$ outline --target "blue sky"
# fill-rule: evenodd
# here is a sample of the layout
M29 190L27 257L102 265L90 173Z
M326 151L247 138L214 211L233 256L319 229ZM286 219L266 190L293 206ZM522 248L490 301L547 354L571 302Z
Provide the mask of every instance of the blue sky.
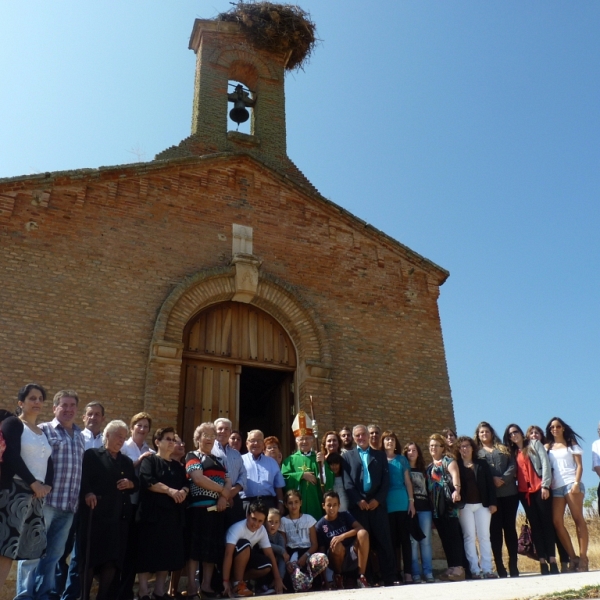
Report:
M288 153L322 194L450 271L439 301L458 430L470 434L479 420L486 419L501 431L509 422L546 424L550 417L560 415L585 437L585 482L594 484L589 451L600 415L600 317L598 313L600 257L598 200L600 189L600 5L596 2L435 2L304 0L301 6L310 11L322 40L305 71L290 74L286 80ZM228 0L96 2L8 0L0 4L0 177L136 161L139 154L146 160L190 134L194 55L187 47L194 17L209 18L230 7Z

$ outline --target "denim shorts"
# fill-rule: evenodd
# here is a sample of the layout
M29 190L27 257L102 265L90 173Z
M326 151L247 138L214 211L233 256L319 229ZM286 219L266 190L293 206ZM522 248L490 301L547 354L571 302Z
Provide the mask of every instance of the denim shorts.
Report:
M575 482L553 489L552 490L552 496L556 498L562 498L566 496L566 494L570 493L573 486ZM583 482L579 482L579 491L585 495L585 487Z

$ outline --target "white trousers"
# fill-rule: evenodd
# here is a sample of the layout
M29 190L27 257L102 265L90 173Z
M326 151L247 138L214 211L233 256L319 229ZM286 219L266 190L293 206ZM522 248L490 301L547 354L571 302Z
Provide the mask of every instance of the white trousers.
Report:
M464 508L459 511L459 519L463 534L465 552L470 568L472 574L487 573L492 572L492 552L490 538L490 530L491 514L488 508L479 503L477 504L466 504ZM476 542L478 538L479 544L480 557L478 557Z

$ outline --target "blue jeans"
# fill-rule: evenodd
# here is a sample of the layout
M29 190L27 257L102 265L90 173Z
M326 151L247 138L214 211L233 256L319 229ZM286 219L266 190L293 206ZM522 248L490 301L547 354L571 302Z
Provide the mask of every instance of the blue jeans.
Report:
M15 600L48 600L55 586L56 566L64 551L65 544L68 537L74 513L57 509L48 505L44 505L44 518L47 535L47 542L46 553L43 558L34 560L23 560L18 562L16 593Z
M419 548L421 555L421 562L424 576L432 575L432 511L421 511L417 513L419 525L426 537L422 541L418 542L411 537L412 557L412 574L413 578L421 576L421 566L419 563Z

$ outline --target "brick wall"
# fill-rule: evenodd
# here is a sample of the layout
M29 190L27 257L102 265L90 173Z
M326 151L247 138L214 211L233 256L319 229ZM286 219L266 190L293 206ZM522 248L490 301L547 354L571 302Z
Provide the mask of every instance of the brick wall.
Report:
M454 421L437 304L438 286L446 277L445 272L348 215L333 204L306 193L248 157L179 160L175 162L0 181L0 198L12 199L0 220L0 373L4 406L11 406L18 387L29 381L39 381L52 393L63 387L77 388L84 402L97 398L107 404L109 418L126 417L143 408L150 343L160 306L182 280L204 270L227 269L231 259L231 223L247 225L254 228L254 253L262 260L261 273L287 284L301 304L318 316L331 354L330 380L308 379L303 390L321 400L321 430L346 423L375 421L396 428L404 439L424 436ZM168 365L158 370L153 384L160 398L161 376L178 386L178 369ZM177 412L177 399L166 398L154 418L170 418Z

